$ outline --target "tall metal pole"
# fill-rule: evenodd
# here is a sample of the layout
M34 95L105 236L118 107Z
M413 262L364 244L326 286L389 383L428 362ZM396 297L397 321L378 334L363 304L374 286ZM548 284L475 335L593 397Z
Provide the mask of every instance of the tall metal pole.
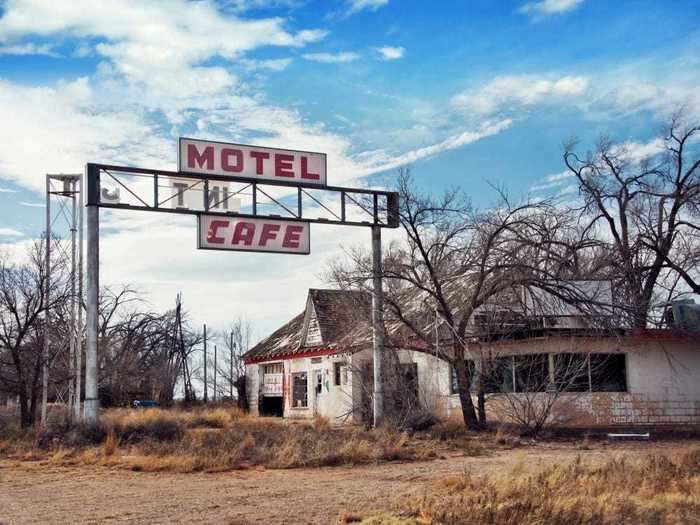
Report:
M233 332L232 328L230 335L230 379L229 383L230 391L230 398L233 402L233 373L234 349Z
M70 183L71 193L70 192L72 206L71 215L71 250L70 295L70 325L69 348L69 374L70 378L69 383L69 414L71 413L71 409L74 405L76 370L75 364L76 344L77 333L76 326L76 236L77 226L76 222L77 212L77 180L73 179Z
M83 192L84 186L82 176L78 179L79 189L78 224L78 245L79 249L78 262L78 314L76 328L76 333L77 345L75 359L76 380L75 383L76 387L75 396L74 415L77 420L81 415L82 360L83 343L82 334L83 287L83 213L84 201Z
M47 421L48 387L49 375L50 337L50 281L51 269L50 265L51 231L51 213L50 209L51 197L51 180L49 175L46 175L46 238L45 261L45 282L44 299L45 303L44 328L44 339L42 359L42 393L41 416L41 424L45 425Z
M214 345L214 360L213 379L213 383L214 387L213 392L213 399L216 403L217 397L217 345Z
M384 412L384 396L382 380L382 367L384 344L383 319L383 300L382 279L381 228L373 225L372 231L373 288L372 305L373 362L374 383L373 404L373 423L375 428L381 424Z
M87 423L96 423L98 419L98 371L97 362L98 328L99 258L99 207L96 203L92 203L88 199L87 214L87 291L86 346L85 395L84 417Z
M203 399L206 404L208 401L208 394L207 371L207 333L206 324L203 325L204 349L204 394Z

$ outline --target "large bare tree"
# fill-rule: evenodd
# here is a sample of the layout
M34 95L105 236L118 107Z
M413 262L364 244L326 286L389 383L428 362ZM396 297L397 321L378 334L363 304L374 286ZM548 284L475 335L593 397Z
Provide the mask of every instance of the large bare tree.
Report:
M700 291L697 273L699 228L697 224L700 205L700 157L695 139L700 127L686 124L680 113L673 117L665 132L662 148L642 156L630 144L618 144L606 137L601 138L595 150L581 156L575 152L577 142L572 140L565 147L564 162L577 181L583 204L578 210L582 221L587 222L599 240L608 247L618 295L627 314L629 325L646 328L655 305L656 294L662 295L658 302L663 303L674 296L680 278L695 292Z
M488 210L476 210L461 190L450 190L438 198L417 190L407 169L399 172L400 219L406 240L391 244L384 256L382 271L385 282L389 345L406 348L412 345L430 349L437 356L451 363L455 370L462 413L466 425L474 430L482 427L486 416L481 395L478 415L472 399L472 378L466 364L470 354L470 339L474 334L474 315L497 298L521 293L523 286L540 287L559 297L575 300L577 292L564 284L584 270L592 273L591 259L579 255L594 246L568 214L548 202L527 202L515 205L504 192L496 192L499 200ZM331 268L331 279L342 286L367 287L372 268L368 256L360 251L353 251L348 264L338 263Z

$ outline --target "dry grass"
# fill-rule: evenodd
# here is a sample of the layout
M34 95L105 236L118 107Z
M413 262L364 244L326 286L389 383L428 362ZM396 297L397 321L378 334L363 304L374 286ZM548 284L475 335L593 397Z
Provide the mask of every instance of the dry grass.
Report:
M551 466L536 474L527 475L521 471L516 471L494 478L474 477L466 473L461 476L447 479L435 485L429 494L418 500L406 502L403 510L394 514L374 516L362 522L368 524L427 524L466 525L487 524L496 525L535 524L562 525L593 524L605 525L622 524L681 524L700 523L700 447L677 457L655 456L636 462L624 459L612 459L600 466L587 465L580 458L569 464Z
M16 434L6 438L0 437L0 450L3 454L23 459L44 460L56 465L95 464L144 471L217 471L246 468L286 468L349 465L399 460L422 460L436 457L435 443L412 439L406 434L384 429L375 431L358 428L334 428L327 419L318 418L309 421L292 423L278 419L250 417L236 409L217 408L188 410L139 410L119 409L107 411L98 426L72 425L59 417L43 430Z

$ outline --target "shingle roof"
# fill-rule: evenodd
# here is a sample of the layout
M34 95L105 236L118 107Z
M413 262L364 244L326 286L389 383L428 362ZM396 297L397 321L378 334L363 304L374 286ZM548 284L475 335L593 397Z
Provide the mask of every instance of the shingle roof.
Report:
M247 360L267 360L292 355L301 355L323 349L353 351L371 343L371 297L369 293L357 291L310 289L307 299L307 309L287 323L249 350L243 357ZM321 334L322 343L311 346L302 344L309 317L315 312Z

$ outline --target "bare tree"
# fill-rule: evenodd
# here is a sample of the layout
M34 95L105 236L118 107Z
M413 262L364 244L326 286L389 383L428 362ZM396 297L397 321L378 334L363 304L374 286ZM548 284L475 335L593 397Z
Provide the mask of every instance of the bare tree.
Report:
M6 254L0 258L0 389L19 397L21 425L26 428L34 423L36 415L38 389L43 363L42 349L44 338L44 314L47 309L53 310L66 301L67 294L65 268L58 259L52 260L52 276L50 294L51 300L49 304L46 299L46 270L44 262L45 257L46 241L35 241L29 249L27 262L21 264L13 263ZM60 345L55 345L51 348L49 357L50 363L60 349Z
M248 410L248 404L245 377L245 364L242 356L250 349L252 338L252 328L250 322L243 319L238 318L222 331L219 339L223 343L216 366L217 374L221 379L218 384L217 399L228 397L232 400L236 400L238 407L244 410ZM213 369L214 363L211 363Z
M581 219L587 222L611 252L611 268L615 274L618 296L622 299L631 327L647 327L656 294L664 287L666 298L674 296L678 279L672 274L677 273L694 292L699 290L696 270L698 259L698 235L700 229L696 223L700 201L700 159L697 146L693 146L693 139L700 127L685 125L679 112L669 123L661 151L640 159L628 145L615 143L606 137L601 138L595 150L581 157L574 151L577 144L574 139L565 146L564 161L576 180L584 202L578 210Z
M547 202L528 202L514 205L504 192L498 192L498 201L490 210L476 210L460 190L449 190L439 199L419 192L414 188L408 169L399 173L400 221L407 238L405 243L393 243L385 253L382 271L386 286L386 300L389 343L396 348L430 348L435 355L451 363L455 370L463 418L468 428L477 429L484 425L486 415L481 401L478 416L472 398L471 381L466 363L469 356L474 314L493 299L509 292L516 293L524 286L539 286L562 298L576 299L576 291L566 285L566 279L578 272L572 262L579 259L578 254L593 246L568 214ZM331 279L342 286L366 287L372 272L368 257L361 251L351 252L351 265L336 264L331 270ZM434 331L436 317L443 332L436 337Z

